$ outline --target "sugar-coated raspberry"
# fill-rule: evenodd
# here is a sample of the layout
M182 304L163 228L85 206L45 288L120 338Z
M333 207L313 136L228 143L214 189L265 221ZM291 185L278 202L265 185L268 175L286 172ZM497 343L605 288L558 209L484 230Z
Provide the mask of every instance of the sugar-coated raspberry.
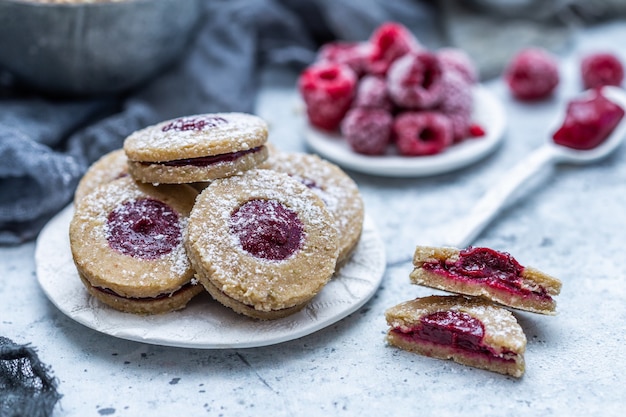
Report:
M455 72L448 71L444 73L442 80L442 98L438 109L451 119L453 131L454 142L460 142L469 135L468 131L471 123L471 118L473 106L473 99L472 88L461 75Z
M366 63L371 52L371 45L366 42L331 42L322 46L319 51L317 57L317 61L327 61L347 65L359 75L363 74L366 69Z
M358 153L370 155L380 155L384 154L390 141L393 118L390 113L383 109L371 108L360 108L352 108L346 115L341 125L341 131L343 136L354 151Z
M592 149L601 144L612 132L623 117L625 112L620 106L605 97L599 88L589 95L572 100L568 103L565 118L562 125L553 135L554 142L560 145L575 149L584 150Z
M505 70L505 79L508 84L513 95L520 100L538 100L548 97L554 90L559 82L559 73L557 61L553 55L541 48L526 48L515 55Z
M373 33L369 40L371 47L370 55L367 62L367 72L376 75L385 75L391 65L395 60L411 51L416 51L424 49L411 32L405 26L395 23L386 23L379 26Z
M622 84L624 76L624 69L620 60L614 55L610 53L594 53L584 57L581 62L581 71L584 88L588 89L593 88L597 88L606 85L619 86Z
M436 53L440 61L444 72L451 71L457 73L469 84L474 84L478 82L478 71L473 61L466 52L461 49L449 47L440 49Z
M411 112L406 112L396 116L393 125L393 130L396 140L396 145L400 153L407 156L418 156L438 154L452 144L453 140L453 135L451 123L448 117L439 112L431 111L415 111Z
M305 104L308 118L311 124L319 128L331 131L336 130L350 106L355 93L357 82L357 76L348 66L329 62L319 62L305 69L299 78L298 83L299 90Z
M462 142L462 141L470 136L469 130L471 126L472 121L470 115L465 113L452 113L450 114L445 114L450 120L451 125L453 134L453 142L456 143Z
M442 82L443 72L439 61L435 54L425 51L422 52L407 54L395 61L390 68L387 74L387 79L389 94L395 104L401 107L411 109L421 109L430 108L438 105L442 97Z
M390 111L394 108L388 93L387 84L385 78L372 75L367 75L360 79L358 84L355 98L353 103L353 107L357 107L380 108Z

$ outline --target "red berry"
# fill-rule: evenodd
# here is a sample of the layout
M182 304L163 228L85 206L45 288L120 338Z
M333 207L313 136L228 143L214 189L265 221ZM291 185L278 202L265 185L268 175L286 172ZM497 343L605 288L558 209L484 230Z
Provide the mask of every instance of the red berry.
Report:
M331 42L322 46L318 52L317 61L327 61L335 63L343 64L348 66L359 75L364 74L366 67L366 62L370 54L371 48L371 44L364 42Z
M353 107L360 107L379 108L391 111L393 106L388 93L386 80L381 77L370 75L365 75L360 81L358 85L356 95L353 103Z
M321 62L313 65L304 70L300 76L298 82L300 93L305 103L308 117L311 124L319 128L331 131L336 130L345 114L349 108L355 92L357 81L357 76L348 66L327 62Z
M385 75L393 61L411 51L421 50L422 48L417 40L407 28L397 23L386 23L379 26L374 32L370 38L369 42L372 48L367 63L367 72L376 75Z
M475 123L471 123L469 127L469 132L470 136L474 138L478 137L482 137L486 135L486 131L485 130L481 125Z
M438 104L442 97L442 80L443 72L438 58L433 54L429 52L420 52L405 55L394 62L387 73L388 90L391 97L395 104L401 107L413 109L423 109L432 107Z
M342 134L353 150L358 153L370 155L380 155L385 153L387 146L390 141L393 118L390 113L382 109L370 108L353 108L348 112L341 125Z
M520 100L538 100L548 97L554 90L559 82L559 78L558 65L556 60L550 53L543 49L539 48L527 48L515 55L505 70L505 78L513 95Z
M570 101L567 106L565 119L561 127L554 133L553 138L554 142L560 145L576 149L585 150L594 148L603 142L609 135L617 125L624 115L624 110L619 106L605 97L600 90L594 90L593 93L584 97Z
M447 47L449 48L443 48L436 52L445 73L449 71L457 73L469 84L475 84L478 80L478 72L472 60L464 50L457 48Z
M462 76L455 72L445 72L442 81L442 98L438 109L451 119L453 131L454 142L460 142L468 136L473 106L473 99L472 88L465 80Z
M596 88L606 85L621 86L624 76L624 69L619 59L614 55L610 53L594 53L583 58L581 65L581 69L583 84L585 89Z
M452 144L453 139L452 128L449 118L441 113L432 111L422 111L420 112L406 112L399 115L395 118L393 125L393 132L396 138L396 144L400 153L407 156L414 156L431 155L439 153Z

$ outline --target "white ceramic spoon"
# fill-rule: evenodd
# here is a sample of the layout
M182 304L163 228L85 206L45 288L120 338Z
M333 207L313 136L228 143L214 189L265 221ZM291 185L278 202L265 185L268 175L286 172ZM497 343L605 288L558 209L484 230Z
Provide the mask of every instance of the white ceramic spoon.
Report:
M463 248L471 244L474 240L500 211L508 199L518 187L543 168L549 165L563 162L577 164L591 163L609 155L620 145L626 135L626 117L625 115L606 140L598 146L589 150L577 150L555 144L552 140L536 150L519 163L484 195L466 218L459 222L455 228L448 231L441 243L448 246ZM604 87L603 92L606 97L626 110L626 91L616 87Z

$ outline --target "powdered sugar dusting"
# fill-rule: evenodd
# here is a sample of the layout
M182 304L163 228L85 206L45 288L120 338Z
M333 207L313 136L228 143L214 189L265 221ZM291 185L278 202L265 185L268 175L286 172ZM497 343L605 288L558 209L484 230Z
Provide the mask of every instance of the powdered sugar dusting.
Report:
M88 195L82 200L74 215L76 224L80 225L81 235L88 236L85 240L92 242L102 242L106 245L110 236L111 231L108 219L113 210L123 210L128 204L155 198L148 192L152 187L148 185L138 186L131 178L122 178L103 185L97 188L95 192ZM171 249L157 257L159 265L165 265L169 270L168 275L178 277L188 274L191 266L184 247L182 236L188 222L188 217L184 213L174 212L175 230L179 230L179 236ZM162 266L154 265L153 270L146 270L144 279L149 280L153 277L164 272ZM130 276L137 273L130 270L124 270L123 274ZM165 238L157 234L152 237L157 241ZM99 262L103 260L96 259L91 262ZM141 248L137 248L137 252L141 252ZM136 262L143 262L139 258ZM132 255L127 257L132 260Z
M309 298L323 286L332 273L337 255L337 233L332 224L332 218L318 197L305 186L287 175L268 170L251 170L241 175L216 180L200 194L191 213L187 241L191 256L197 269L206 269L206 276L224 293L258 309L268 310L288 307ZM255 200L275 201L295 213L303 226L303 239L301 249L283 260L265 259L250 255L242 246L238 235L231 230L231 215L247 202ZM314 267L320 270L309 270Z
M203 114L187 116L182 118L165 121L138 131L129 136L125 141L125 150L150 150L169 151L196 146L209 146L213 143L228 142L234 150L245 150L258 145L260 137L266 136L267 124L263 119L253 115L242 113L217 113L213 114Z
M335 165L314 155L299 153L274 152L263 166L276 171L286 173L306 185L321 198L329 211L333 215L336 227L340 234L340 242L347 244L353 238L352 234L359 234L363 220L363 203L357 186L351 178Z

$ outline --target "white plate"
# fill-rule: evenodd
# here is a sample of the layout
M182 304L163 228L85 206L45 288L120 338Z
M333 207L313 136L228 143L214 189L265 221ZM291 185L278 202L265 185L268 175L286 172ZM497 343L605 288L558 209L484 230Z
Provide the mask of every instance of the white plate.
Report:
M471 119L485 129L487 135L477 138L470 138L458 144L451 146L439 154L430 156L410 157L401 156L390 150L386 156L369 156L354 152L339 134L331 134L316 129L305 122L304 133L306 142L313 151L345 168L364 173L392 177L413 177L433 175L447 172L467 166L477 161L492 152L501 141L503 136L506 123L505 112L501 102L489 91L481 86L473 87L474 102L474 111Z
M143 316L120 312L103 304L88 294L79 278L73 262L69 242L69 225L73 212L73 206L68 206L47 224L38 237L35 254L37 277L40 285L49 299L62 312L79 323L103 333L119 338L160 345L193 348L220 349L258 347L289 341L312 333L338 321L359 309L372 297L381 283L385 268L385 253L383 243L370 219L366 218L362 237L353 255L347 264L343 266L320 293L300 312L282 319L270 321L257 321L237 314L211 299L208 293L194 298L184 310L160 315Z

